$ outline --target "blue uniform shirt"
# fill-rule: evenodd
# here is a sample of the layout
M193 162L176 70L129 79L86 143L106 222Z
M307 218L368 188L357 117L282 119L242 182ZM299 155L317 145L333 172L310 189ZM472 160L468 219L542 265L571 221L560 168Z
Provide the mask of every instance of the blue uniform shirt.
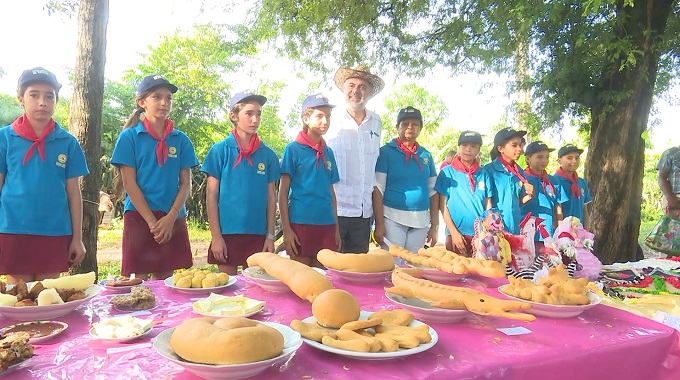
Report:
M5 174L5 180L0 192L0 232L4 233L52 236L72 235L71 218L66 190L67 179L79 177L89 173L82 149L75 137L55 123L55 129L45 138L45 159L42 161L36 147L33 155L24 166L23 162L24 156L33 142L20 137L9 125L0 129L0 173Z
M524 185L518 177L507 171L500 161L496 159L483 167L490 178L493 193L492 200L493 205L500 210L505 228L505 230L515 235L520 233L519 223L521 222L520 200L526 193ZM526 178L523 170L518 166L519 173Z
M386 173L386 182L383 202L385 206L399 210L408 211L424 211L429 209L429 203L430 199L428 187L429 178L437 176L435 165L431 155L426 149L419 145L415 152L422 167L412 158L405 162L405 154L398 146L394 139L380 148L380 152L377 160L375 172Z
M175 128L165 139L169 152L167 161L159 168L156 156L156 148L158 141L147 132L140 121L136 126L125 129L120 134L112 155L111 163L117 167L123 165L134 168L136 172L136 181L151 211L162 211L167 213L171 208L178 192L180 170L197 166L198 162L193 145L187 135ZM126 193L124 212L136 209ZM179 213L178 218L186 217L186 209L184 205Z
M567 196L563 188L559 185L554 176L548 175L548 180L553 186L553 188L547 186L545 192L540 177L526 175L526 179L534 186L534 197L528 202L520 207L523 219L529 212L533 216L539 217L545 219L542 224L551 236L554 232L554 211L558 204L561 204L568 200ZM545 241L538 230L535 235L535 241Z
M218 206L221 234L252 234L265 235L267 231L267 193L269 183L277 181L280 177L280 168L278 158L275 152L263 143L250 157L252 161L252 167L246 159L241 159L238 165L233 167L239 154L238 145L232 133L227 138L215 144L208 153L200 170L220 181Z
M331 185L340 181L339 175L333 151L326 145L324 149L325 163L320 163L317 169L316 151L310 147L293 141L285 147L281 164L281 173L290 175L291 179L289 195L289 218L291 223L302 224L325 225L335 224L336 222L332 201Z
M446 196L447 200L446 204L454 224L461 234L470 236L474 236L474 222L485 210L485 200L492 197L492 187L489 183L489 177L486 171L481 168L473 174L475 185L475 190L473 194L467 173L456 170L450 165L447 165L440 172L437 178L435 189L439 193ZM450 235L450 231L446 227L446 235Z
M571 183L569 180L555 174L554 178L563 189L568 199L562 205L564 219L565 217L572 216L576 217L583 222L584 210L584 205L592 201L592 198L589 189L585 180L579 177L577 181L581 195L580 199L572 195L571 188Z

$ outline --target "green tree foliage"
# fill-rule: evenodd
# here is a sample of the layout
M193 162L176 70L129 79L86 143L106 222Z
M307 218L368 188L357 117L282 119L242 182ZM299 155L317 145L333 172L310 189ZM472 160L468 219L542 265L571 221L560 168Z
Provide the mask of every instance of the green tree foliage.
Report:
M13 121L18 117L22 115L23 111L18 102L16 96L13 96L5 94L0 94L0 126L4 126L9 124Z
M367 62L420 76L434 66L441 65L454 70L471 70L515 74L517 52L528 47L531 55L528 73L515 87L533 90L535 107L544 127L558 125L565 114L589 119L590 145L586 173L594 198L589 226L596 234L595 253L606 262L633 259L637 250L644 165L644 141L641 136L647 124L654 94L666 89L680 68L680 6L677 0L588 0L584 2L520 0L498 1L438 0L371 0L317 1L259 0L253 10L254 36L279 43L284 52L308 62L318 59L318 52L325 52L343 64Z

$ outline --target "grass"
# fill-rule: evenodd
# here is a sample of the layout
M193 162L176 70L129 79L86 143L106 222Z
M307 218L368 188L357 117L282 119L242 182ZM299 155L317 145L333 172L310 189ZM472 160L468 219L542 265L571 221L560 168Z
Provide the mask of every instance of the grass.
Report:
M644 241L654 227L656 225L657 221L642 221L640 227L640 231L638 239L638 242L643 245L644 245Z
M112 220L110 225L103 225L99 227L98 242L98 251L102 250L121 249L122 233L122 221L119 219ZM204 244L209 244L211 239L211 235L208 228L198 223L188 222L188 232L191 243Z

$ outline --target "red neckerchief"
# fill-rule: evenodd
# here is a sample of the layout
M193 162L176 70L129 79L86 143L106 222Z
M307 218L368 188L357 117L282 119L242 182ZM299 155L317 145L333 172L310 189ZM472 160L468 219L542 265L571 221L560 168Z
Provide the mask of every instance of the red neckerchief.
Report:
M519 167L516 162L514 162L510 163L504 160L500 154L497 158L502 165L512 174L518 177L521 181L522 182L526 184L527 182L526 178L519 173Z
M241 143L235 127L232 131L238 147L239 153L233 166L235 168L243 157L251 166L253 165L252 160L250 157L252 155L257 151L262 143L257 134L255 132L251 137L248 146L244 149L241 145Z
M13 130L21 137L28 140L33 141L33 143L26 152L23 161L23 166L27 163L34 153L34 148L37 148L42 161L44 161L45 151L45 138L55 129L55 122L51 117L50 119L38 138L37 135L30 123L26 114L24 113L23 115L14 121L11 125Z
M158 166L161 167L167 161L168 157L168 147L165 141L167 137L174 129L174 124L172 120L166 118L165 120L164 133L161 137L157 132L151 125L149 121L145 118L141 120L141 122L145 129L154 139L158 140L156 147L156 155Z
M475 188L475 180L473 174L480 168L479 161L475 159L472 164L468 167L463 163L460 156L456 156L451 163L452 168L455 170L466 173L470 182L471 190L474 194Z
M326 144L323 138L317 143L311 139L306 131L300 131L295 141L298 143L309 147L316 151L316 168L319 169L319 161L321 158L322 167L326 168L325 167L326 158L325 157L324 151Z
M544 169L542 173L538 174L534 173L528 166L525 170L525 174L532 177L540 178L541 180L542 185L544 193L548 194L546 190L549 186L552 190L552 194L555 194L555 190L554 187L550 181L548 180L547 173Z
M415 143L414 144L411 148L406 147L403 143L399 138L395 138L394 140L397 145L405 154L405 162L407 167L410 157L413 157L414 159L417 163L418 164L421 171L424 169L418 159L418 157L415 153L419 144Z
M560 167L560 168L557 169L556 174L557 175L566 179L570 181L571 185L571 194L579 199L581 198L580 187L579 189L578 180L578 175L575 171L572 176L570 175Z

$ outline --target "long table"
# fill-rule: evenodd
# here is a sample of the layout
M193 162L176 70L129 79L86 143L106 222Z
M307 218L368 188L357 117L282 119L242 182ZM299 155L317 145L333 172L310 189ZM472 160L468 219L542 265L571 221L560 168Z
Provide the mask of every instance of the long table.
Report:
M439 342L429 350L412 356L385 361L365 361L343 358L303 344L292 359L280 366L269 369L253 379L342 379L365 378L396 379L591 379L680 379L680 335L676 330L648 319L599 304L576 318L556 319L539 317L535 322L525 323L501 318L472 315L460 322L448 324L430 323L439 335ZM111 344L92 339L88 333L91 324L102 318L121 314L110 307L109 300L113 294L105 291L72 313L56 319L70 324L65 332L42 344L36 345L36 355L6 377L14 379L196 379L194 375L159 355L151 345L154 338L164 329L176 326L186 319L200 316L192 311L192 296L167 288L161 281L149 281L145 283L156 293L158 304L149 317L161 322L149 335L131 343ZM258 320L288 324L292 319L302 319L312 314L310 304L291 293L273 293L264 290L240 275L237 283L221 294L228 295L244 294L249 297L266 301L265 309L251 318ZM383 289L389 282L364 285L351 284L330 276L335 286L347 290L356 296L363 310L373 311L396 307L385 295ZM465 285L502 298L496 290L497 285L469 279ZM526 335L508 336L496 329L522 325L532 331ZM1 318L0 328L17 322L9 319Z

